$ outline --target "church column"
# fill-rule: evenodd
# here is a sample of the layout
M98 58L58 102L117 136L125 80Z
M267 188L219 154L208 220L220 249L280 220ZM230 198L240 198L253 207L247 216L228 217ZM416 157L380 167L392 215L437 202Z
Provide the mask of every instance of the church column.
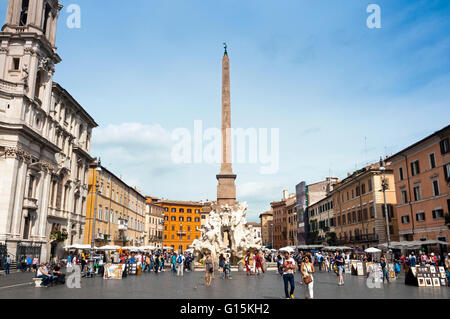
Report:
M51 104L52 87L53 81L52 82L53 74L53 70L49 70L51 71L47 72L46 79L44 95L42 102L42 109L48 114L51 108L50 104Z
M2 78L6 78L7 73L8 69L6 61L7 61L7 55L9 51L10 50L6 47L1 47L0 50L0 65L3 66L1 70L0 68L0 75L2 75Z
M37 0L36 9L35 23L37 27L41 29L43 26L43 17L45 9L44 6L43 1L45 0Z
M35 95L36 80L38 69L38 58L36 50L32 49L30 51L29 67L28 90L28 97L33 100Z
M11 235L16 236L20 239L22 237L20 233L20 225L22 220L23 210L23 205L24 199L27 194L25 194L27 188L30 181L28 173L27 162L23 160L18 159L18 170L16 182L12 185L16 185L16 191L14 199L15 200L10 231Z

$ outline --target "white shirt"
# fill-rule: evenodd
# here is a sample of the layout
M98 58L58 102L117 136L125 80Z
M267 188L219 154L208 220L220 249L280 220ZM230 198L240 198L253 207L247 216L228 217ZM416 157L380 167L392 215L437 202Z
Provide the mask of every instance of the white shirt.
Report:
M290 264L295 266L296 264L295 260L291 257L287 258L283 264L284 265L285 263L289 265ZM288 269L290 270L285 270L284 269L283 274L293 274L294 270L292 269Z

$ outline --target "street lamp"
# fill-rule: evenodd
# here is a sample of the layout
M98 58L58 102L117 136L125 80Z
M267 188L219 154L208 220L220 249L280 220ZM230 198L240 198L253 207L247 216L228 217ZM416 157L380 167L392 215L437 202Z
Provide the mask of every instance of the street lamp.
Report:
M380 171L382 171L383 172L382 189L384 197L384 208L386 224L387 243L388 253L390 249L390 238L389 219L386 198L386 190L388 186L388 183L386 182L385 173L386 169L384 166L384 162L382 158L380 158Z
M182 242L181 244L182 240L182 222L180 225L180 245L179 249L180 251L180 255L182 252Z
M95 191L94 190L95 198L95 202L93 216L92 226L91 247L89 263L91 273L93 273L94 265L94 260L93 256L95 244L95 227L97 211L98 190L100 185L97 179L96 172L101 172L101 162L100 158L99 158L96 169L94 171Z

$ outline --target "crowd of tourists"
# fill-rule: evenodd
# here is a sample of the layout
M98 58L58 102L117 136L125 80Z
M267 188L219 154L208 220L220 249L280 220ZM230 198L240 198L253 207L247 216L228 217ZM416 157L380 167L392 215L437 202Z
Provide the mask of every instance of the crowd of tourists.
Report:
M402 270L417 266L442 266L446 268L448 280L450 281L450 256L446 252L442 257L434 251L428 254L424 251L411 251L407 254L376 255L359 251L331 252L317 250L303 251L299 250L295 252L267 250L262 252L249 252L243 257L242 264L247 276L257 276L266 273L264 262L276 262L278 274L282 277L284 285L285 299L293 299L296 286L295 275L299 276L299 282L304 288L305 299L314 299L314 275L318 272L335 272L338 286L344 286L345 266L349 264L352 259L372 263L381 266L383 283L389 284L389 271L388 263L393 263L396 278ZM40 264L38 256L24 256L18 264L18 269L24 272L35 272L37 278L42 278L42 286L47 286L65 283L65 276L61 269L67 267L80 266L82 276L85 277L95 273L103 276L104 266L108 263L136 265L137 274L145 273L171 271L178 276L183 276L185 272L193 271L194 259L192 252L185 252L181 253L158 250L150 253L123 251L114 254L101 253L92 255L93 269L90 268L91 255L86 251L72 252L62 261ZM220 255L216 262L209 253L198 262L204 266L206 287L210 287L216 271L222 280L232 280L231 256L228 252ZM10 274L11 256L5 255L5 273Z

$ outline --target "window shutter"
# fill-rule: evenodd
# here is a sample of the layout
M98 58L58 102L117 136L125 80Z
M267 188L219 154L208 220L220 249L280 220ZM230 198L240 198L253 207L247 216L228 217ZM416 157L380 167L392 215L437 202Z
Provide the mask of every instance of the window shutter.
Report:
M414 162L410 164L411 166L411 173L413 176L416 175L414 168Z

